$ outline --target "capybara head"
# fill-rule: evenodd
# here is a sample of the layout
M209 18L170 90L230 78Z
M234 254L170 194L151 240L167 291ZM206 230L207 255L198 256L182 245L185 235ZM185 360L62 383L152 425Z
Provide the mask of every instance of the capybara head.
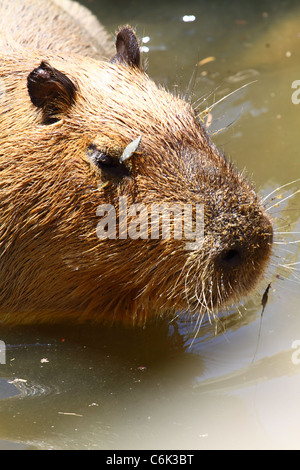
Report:
M68 55L64 56L35 51L10 54L2 59L0 70L6 93L1 98L0 148L1 156L1 265L1 320L9 322L31 322L64 320L70 317L84 320L133 323L142 324L149 318L171 312L184 311L213 314L226 305L234 303L254 288L263 276L272 248L272 224L251 185L216 148L206 134L190 104L154 84L141 67L139 46L134 32L127 26L118 31L115 56L108 62ZM169 215L169 236L165 236L161 217L158 231L154 229L153 207L176 207ZM189 229L178 235L180 216L192 208ZM187 234L196 233L197 215L202 216L202 236L193 243ZM107 229L107 237L102 236Z

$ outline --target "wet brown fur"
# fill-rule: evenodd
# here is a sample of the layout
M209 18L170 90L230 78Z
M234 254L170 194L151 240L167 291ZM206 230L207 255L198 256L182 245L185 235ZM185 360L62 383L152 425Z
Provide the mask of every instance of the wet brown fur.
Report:
M21 36L21 44L17 45L18 35L14 31L13 40L4 39L2 46L0 73L6 92L1 94L0 149L1 178L0 183L0 311L0 321L4 323L33 323L72 319L143 324L150 317L180 310L211 314L228 303L232 303L251 291L262 277L270 256L272 241L272 226L252 187L215 148L198 122L190 105L159 87L139 68L117 54L113 62L100 61L88 56L86 47L79 52L70 39L65 48L61 37L57 47L35 39L32 25L28 45L26 27ZM120 195L128 196L128 203L141 202L149 207L151 203L203 203L205 207L205 238L201 250L187 251L184 240L99 240L96 235L97 207L104 203L116 204ZM74 84L74 100L69 101L58 91L50 106L34 103L26 81L34 69L38 77L42 61L66 77ZM138 152L126 165L131 176L115 180L91 164L87 156L87 150L91 144L117 159L128 144L142 134L142 140ZM223 252L238 246L243 256L242 265L225 270L218 261ZM36 4L34 0L18 1L19 4ZM49 1L49 14L55 6Z
M28 45L31 50L54 50L58 53L65 53L70 52L94 58L105 58L110 59L114 51L112 39L105 29L91 12L83 6L70 0L16 0L12 1L4 0L0 2L0 22L1 40L8 49L13 49L21 45Z

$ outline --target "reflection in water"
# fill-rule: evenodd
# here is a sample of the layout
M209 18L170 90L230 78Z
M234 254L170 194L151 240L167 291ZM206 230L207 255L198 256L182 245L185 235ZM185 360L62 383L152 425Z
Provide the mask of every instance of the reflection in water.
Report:
M183 317L175 322L162 321L143 329L106 328L91 326L61 326L0 329L0 337L6 344L7 364L0 364L0 449L18 444L45 449L122 449L291 448L299 448L299 408L300 366L292 361L292 343L300 337L299 304L299 251L296 244L277 245L268 276L259 294L219 319L217 326L205 320L198 332L196 323ZM298 3L292 2L285 6L280 2L213 2L191 1L187 5L183 2L141 2L133 1L125 7L123 1L84 2L96 12L112 33L120 24L133 23L142 39L149 73L159 83L190 96L200 113L227 95L211 112L209 132L214 140L241 168L246 167L265 196L276 188L296 179L300 174L300 160L298 156L298 127L300 108L291 103L291 83L299 78L300 32ZM299 232L299 200L280 202L299 187L299 181L291 188L283 188L268 198L268 205L280 232ZM271 287L260 330L261 296L271 279ZM299 240L299 234L287 235L276 233L277 242Z

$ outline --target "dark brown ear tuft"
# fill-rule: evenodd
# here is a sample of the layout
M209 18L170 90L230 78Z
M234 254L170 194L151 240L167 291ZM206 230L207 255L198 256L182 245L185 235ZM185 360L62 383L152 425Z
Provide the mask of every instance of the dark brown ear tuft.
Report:
M76 88L73 82L64 74L58 70L52 67L47 62L42 61L39 67L35 68L27 77L27 88L32 102L36 107L44 109L43 110L49 121L50 115L54 115L67 109L75 102L76 94Z
M127 64L132 67L140 68L140 50L137 38L133 29L129 26L125 26L118 31L116 39L116 47L117 53L112 60L112 62L119 62Z

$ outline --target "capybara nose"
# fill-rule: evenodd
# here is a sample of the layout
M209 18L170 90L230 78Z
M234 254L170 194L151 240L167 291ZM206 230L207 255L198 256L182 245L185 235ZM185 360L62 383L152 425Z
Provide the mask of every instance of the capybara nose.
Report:
M265 215L256 218L256 226L253 227L252 233L245 238L241 237L241 240L232 244L227 243L218 254L216 261L217 266L222 269L224 274L229 271L240 267L244 265L245 269L253 271L254 278L257 274L254 270L257 270L259 265L263 264L265 259L266 259L270 256L273 239L273 228L271 222Z
M223 268L225 269L229 269L237 267L241 265L243 261L242 253L241 252L242 250L236 247L235 248L227 249L222 252L218 260L219 265Z

